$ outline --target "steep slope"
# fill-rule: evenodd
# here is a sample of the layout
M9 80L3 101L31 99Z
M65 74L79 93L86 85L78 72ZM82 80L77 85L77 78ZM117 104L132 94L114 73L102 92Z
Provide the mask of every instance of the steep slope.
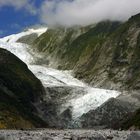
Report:
M38 117L36 107L35 109L34 103L39 102L44 93L44 91L43 87L41 83L32 73L27 67L24 63L11 53L4 49L0 49L0 128L30 128L43 126L46 124Z
M107 36L113 32L120 24L119 22L115 22L105 21L93 26L74 28L70 28L66 29L62 28L54 29L50 29L44 34L35 40L34 45L33 43L33 48L37 49L39 52L43 52L45 56L46 57L50 60L54 60L55 64L52 65L55 67L57 67L61 69L72 69L79 64L81 64L88 60L88 59L91 55L93 52L97 51L97 46L101 46L102 43L106 40Z
M43 61L44 63L48 63L50 66L61 69L72 69L73 66L76 61L75 59L72 64L72 60L67 61L69 57L67 56L70 48L70 46L74 40L82 34L83 34L95 25L91 25L93 26L83 27L85 28L81 27L65 28L61 27L52 29L48 29L47 32L42 35L35 40L32 45L34 50L39 52L43 54L42 55L44 54L44 57L40 60ZM72 54L72 52L69 52L69 56L73 55ZM67 63L69 64L69 67L66 67ZM78 55L77 53L76 55ZM70 64L71 62L71 66Z
M95 26L91 26L83 28L69 29L51 29L47 32L35 40L32 47L40 52L45 56L42 59L44 63L48 63L51 59L50 65L57 68L62 69L73 69L76 77L94 86L112 89L121 89L125 90L130 89L139 89L139 81L138 77L139 73L139 51L140 31L139 27L140 27L139 19L140 15L139 14L129 19L126 23L121 24L118 22L112 22L108 21L99 23Z
M30 28L26 30L22 33L21 32L21 36L15 41L18 42L23 43L31 45L38 37L46 31L47 31L47 27L42 27L38 28Z
M139 61L140 57L139 52L140 30L140 15L137 15L129 19L129 21L123 24L108 38L106 40L103 44L100 51L96 51L93 55L98 54L98 59L97 59L93 56L85 63L75 68L75 76L83 79L86 79L87 82L92 84L93 85L98 84L98 86L103 87L118 89L128 90L129 89L134 89L138 90L139 88Z
M85 28L84 32L80 32L80 34L77 34L77 30L81 31L81 28L76 29L50 29L48 33L47 32L35 40L32 46L36 52L36 50L42 54L42 64L48 64L56 68L69 70L73 69L73 73L75 77L79 79L84 81L92 86L107 89L115 89L121 91L126 91L113 102L107 101L103 106L89 112L90 115L87 114L84 121L91 117L96 111L100 117L100 111L105 110L105 109L110 110L113 105L116 110L112 110L110 113L116 112L119 117L116 119L122 120L124 116L122 115L119 116L120 112L115 111L121 109L121 113L127 110L126 116L136 111L136 109L140 108L139 101L140 96L139 92L140 86L140 53L140 13L130 18L127 22L123 23L113 22L107 21L99 23L96 25ZM101 120L106 116L105 112L102 112ZM134 108L127 107L128 104L133 106ZM116 107L116 102L121 104ZM109 119L113 122L114 121L113 117ZM93 128L95 126L91 124ZM111 124L107 124L108 127ZM120 123L119 127L122 125ZM136 95L134 94L136 91ZM123 104L125 107L123 108Z

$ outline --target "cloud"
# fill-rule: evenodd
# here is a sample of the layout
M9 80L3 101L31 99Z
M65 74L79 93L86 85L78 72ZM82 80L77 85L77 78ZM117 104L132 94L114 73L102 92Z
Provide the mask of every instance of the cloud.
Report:
M124 21L128 19L131 16L140 12L140 0L93 0L46 0L42 5L40 14L41 20L44 23L46 23L51 26L58 25L68 26L79 25L87 25L98 22L104 20L115 20Z
M26 9L26 11L27 11L31 14L36 14L36 9L33 3L34 3L34 0L0 0L0 8L1 8L5 6L11 6L15 8L17 10L22 9Z

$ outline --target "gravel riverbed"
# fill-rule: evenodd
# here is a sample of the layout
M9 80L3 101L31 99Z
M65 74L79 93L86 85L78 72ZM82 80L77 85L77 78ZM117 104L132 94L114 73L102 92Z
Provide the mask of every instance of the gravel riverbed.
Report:
M0 140L140 140L140 131L122 131L104 130L68 130L57 130L46 129L42 130L1 130L0 133Z

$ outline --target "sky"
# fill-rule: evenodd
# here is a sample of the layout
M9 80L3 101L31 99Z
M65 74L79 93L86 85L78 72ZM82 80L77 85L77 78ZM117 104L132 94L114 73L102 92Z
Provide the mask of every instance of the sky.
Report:
M0 37L1 37L15 33L19 32L25 28L32 25L37 24L39 23L39 19L36 10L40 4L42 0L37 0L33 2L34 1L26 0L0 0Z
M27 27L40 24L44 24L48 26L57 26L59 25L69 27L77 25L83 25L83 26L99 22L103 20L114 20L125 21L130 17L135 14L140 13L140 0L87 0L0 0L0 37L19 32L26 28Z

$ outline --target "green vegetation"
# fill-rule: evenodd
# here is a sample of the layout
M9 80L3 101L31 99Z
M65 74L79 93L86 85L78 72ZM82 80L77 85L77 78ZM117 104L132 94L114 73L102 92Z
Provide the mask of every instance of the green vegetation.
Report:
M50 61L51 60L57 61L57 67L61 69L73 69L76 64L78 65L79 63L82 64L82 60L79 59L83 59L86 60L81 56L85 56L87 60L90 56L89 54L87 57L87 53L88 53L92 54L96 49L97 47L95 46L101 46L101 45L105 40L109 34L115 30L120 24L119 22L115 22L105 21L107 22L102 22L96 25L92 26L77 28L79 27L65 29L65 28L50 29L45 33L34 41L33 46L34 49L42 53L43 52L44 53L44 57L49 57Z
M17 42L23 43L31 45L35 40L38 36L37 34L33 33L32 34L24 36L18 39Z

